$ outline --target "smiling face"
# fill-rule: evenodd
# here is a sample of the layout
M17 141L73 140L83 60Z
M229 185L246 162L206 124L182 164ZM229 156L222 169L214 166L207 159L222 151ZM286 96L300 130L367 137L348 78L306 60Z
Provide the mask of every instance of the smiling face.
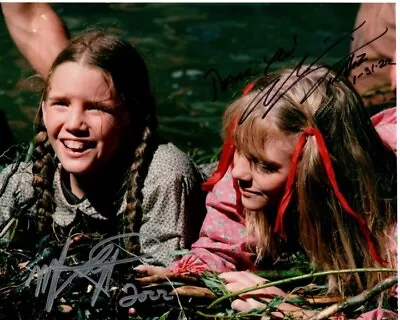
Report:
M54 71L51 77L46 97L42 104L43 118L50 142L63 168L68 172L75 175L83 175L102 168L112 157L120 145L123 131L129 123L128 117L115 94L111 82L99 68L89 67L73 62L67 62L58 66Z
M268 206L277 206L281 199L290 168L292 155L294 150L294 145L297 139L296 135L285 138L270 139L264 143L263 155L262 159L255 157L250 159L237 151L235 151L233 163L234 165L232 172L232 177L238 180L242 203L245 208L255 211L264 209Z

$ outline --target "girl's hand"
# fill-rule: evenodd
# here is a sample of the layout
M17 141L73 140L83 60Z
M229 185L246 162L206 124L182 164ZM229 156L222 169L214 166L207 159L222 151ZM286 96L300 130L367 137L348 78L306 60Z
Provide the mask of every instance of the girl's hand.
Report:
M253 273L245 271L239 272L227 272L220 274L220 278L224 279L226 283L226 288L232 292L242 290L251 287L253 287L259 284L268 282L269 281ZM285 292L277 287L266 287L268 288L258 289L245 294L240 295L240 297L245 297L249 295L253 296L266 298L270 300L277 296L285 296Z
M274 297L279 296L285 297L286 293L277 287L272 286L265 288L259 289L239 295L239 298L233 301L231 307L237 311L249 311L255 308L264 308L267 306L259 300L269 303ZM228 291L233 292L256 286L257 285L269 281L250 272L227 272L220 274L220 277L226 281L226 287ZM283 318L285 314L290 314L297 319L310 317L314 313L303 310L296 306L283 302L277 306L278 311L270 312L274 317ZM263 317L263 319L269 319L269 317Z
M156 275L163 275L167 274L167 269L164 267L155 266L149 265L140 265L136 267L135 266L134 270L138 271L139 277L146 277Z

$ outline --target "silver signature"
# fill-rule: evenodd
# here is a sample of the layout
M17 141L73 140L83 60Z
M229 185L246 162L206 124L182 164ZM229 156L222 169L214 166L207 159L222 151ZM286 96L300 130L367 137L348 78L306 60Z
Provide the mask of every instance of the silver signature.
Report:
M40 293L44 294L48 290L45 310L49 312L51 311L54 301L67 286L76 278L84 278L94 285L94 288L91 300L91 304L93 307L101 291L109 298L110 283L113 270L116 265L134 262L152 255L159 249L160 241L152 236L141 233L126 233L104 239L94 246L90 251L88 261L82 265L72 266L64 265L68 250L72 242L72 238L68 238L58 259L53 259L49 265L44 265L40 267L37 265L33 268L30 275L25 284L28 287L35 276L37 279L35 294L36 298ZM138 256L117 260L120 249L111 241L126 237L145 237L156 241L158 245L154 251ZM123 287L122 291L127 292L128 287L134 290L133 295L121 298L119 302L120 306L125 307L132 305L138 300L142 302L148 298L155 300L162 297L166 300L170 300L174 298L167 295L167 291L158 289L157 294L151 290L147 290L139 293L137 289L132 283L128 283ZM67 272L72 273L63 283L59 284L59 279L62 272ZM90 277L99 273L100 275L97 280Z

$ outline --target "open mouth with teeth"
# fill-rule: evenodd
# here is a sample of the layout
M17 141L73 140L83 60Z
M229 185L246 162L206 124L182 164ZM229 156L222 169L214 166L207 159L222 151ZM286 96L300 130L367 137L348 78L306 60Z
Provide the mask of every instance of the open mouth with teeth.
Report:
M62 140L63 145L68 149L74 152L83 152L87 150L95 147L95 142L79 141L68 140L64 140L63 142Z

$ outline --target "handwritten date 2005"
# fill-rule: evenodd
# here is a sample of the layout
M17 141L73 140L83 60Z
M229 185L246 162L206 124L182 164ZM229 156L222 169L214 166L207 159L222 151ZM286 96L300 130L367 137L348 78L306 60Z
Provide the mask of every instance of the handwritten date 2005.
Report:
M77 278L84 278L94 285L94 288L91 301L93 307L101 291L109 297L110 282L113 270L116 265L134 262L152 255L158 250L139 256L118 260L119 249L112 241L122 238L129 237L144 237L149 238L160 244L159 240L149 235L136 233L128 233L111 237L103 240L94 246L90 252L88 261L82 265L70 266L64 265L68 250L73 241L72 238L68 238L65 243L59 259L53 259L49 266L44 265L40 267L36 265L32 270L30 275L25 284L28 287L35 276L37 279L35 295L37 298L40 293L45 293L48 288L48 292L45 311L49 312L51 311L54 301L73 280ZM165 300L171 300L174 298L169 296L165 290L158 289L155 293L149 289L140 293L132 283L128 283L123 287L122 291L126 293L129 288L133 289L133 294L120 299L118 304L122 307L128 307L132 305L137 301L142 302L148 299L155 300L162 298ZM71 274L63 283L59 283L60 277L62 272L67 272ZM91 277L98 274L100 275L96 279Z

